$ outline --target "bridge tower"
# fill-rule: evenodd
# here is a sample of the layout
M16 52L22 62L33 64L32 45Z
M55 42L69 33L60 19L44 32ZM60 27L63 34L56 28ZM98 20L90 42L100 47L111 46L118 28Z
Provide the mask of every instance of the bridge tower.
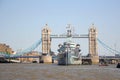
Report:
M51 31L47 24L46 25L42 30L42 54L45 55L49 54L50 53L51 45L51 38L50 40Z
M51 41L50 34L51 36L51 31L47 24L46 25L42 30L42 58L40 58L44 61L43 62L47 63L52 62L52 57L48 54L50 54L51 46Z
M97 37L97 30L94 26L94 24L92 24L91 28L89 30L89 54L91 58L92 64L98 64L99 62L98 50Z

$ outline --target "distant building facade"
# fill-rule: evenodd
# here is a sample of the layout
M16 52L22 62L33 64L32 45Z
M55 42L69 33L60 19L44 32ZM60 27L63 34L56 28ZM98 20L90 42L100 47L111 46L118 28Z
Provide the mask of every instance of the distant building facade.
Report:
M11 46L4 44L0 43L0 52L3 52L11 54L15 52L12 50L13 49L9 47Z
M22 62L26 62L31 63L35 61L39 63L39 58L20 58L18 59ZM26 54L22 55L23 56L42 56L38 53L40 52L35 51L31 51L33 52L30 52Z

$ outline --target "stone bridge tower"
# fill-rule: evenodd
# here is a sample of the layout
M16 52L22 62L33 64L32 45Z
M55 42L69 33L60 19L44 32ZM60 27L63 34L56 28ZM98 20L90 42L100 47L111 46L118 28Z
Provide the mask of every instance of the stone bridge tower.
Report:
M51 31L47 24L46 25L42 30L42 54L45 55L49 54L51 49L51 38L50 40Z
M92 64L98 64L99 62L98 50L97 37L97 30L94 26L94 24L92 24L92 26L89 30L89 54L91 58Z
M42 30L42 54L41 61L43 61L43 63L51 63L52 61L52 57L49 55L51 50L51 41L50 34L51 36L51 31L47 24L46 25Z

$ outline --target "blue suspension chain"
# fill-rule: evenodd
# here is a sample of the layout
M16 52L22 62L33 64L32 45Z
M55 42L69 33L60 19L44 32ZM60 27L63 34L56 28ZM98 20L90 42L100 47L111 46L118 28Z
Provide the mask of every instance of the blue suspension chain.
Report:
M16 54L17 55L22 55L30 52L36 48L41 44L42 40L41 38L39 41L34 44L30 47Z
M32 51L36 48L42 43L42 39L39 40L39 41L33 44L33 45L26 49L22 51L15 54L9 54L5 52L0 52L0 56L8 57L13 56L11 57L19 56L25 54L26 54Z
M114 52L119 53L120 55L120 52L114 49L113 49L104 43L99 39L97 39L100 44L101 42L102 46L105 46L103 47L112 52Z

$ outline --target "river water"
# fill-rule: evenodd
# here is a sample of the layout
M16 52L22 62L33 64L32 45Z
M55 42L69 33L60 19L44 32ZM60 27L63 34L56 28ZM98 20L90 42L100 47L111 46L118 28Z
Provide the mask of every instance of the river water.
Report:
M38 64L34 63L24 64L15 63L11 63L1 64L0 62L0 80L120 80L120 69L116 68L116 65L103 66L93 65L80 65L64 66L59 66L56 64Z

